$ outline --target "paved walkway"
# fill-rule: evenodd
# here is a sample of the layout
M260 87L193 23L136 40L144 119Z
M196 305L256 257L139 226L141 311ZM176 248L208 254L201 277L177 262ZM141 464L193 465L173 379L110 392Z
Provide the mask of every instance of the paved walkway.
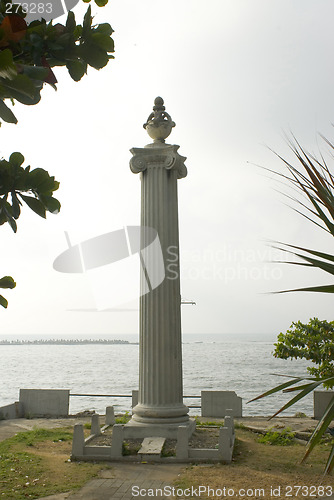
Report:
M185 466L181 464L148 464L136 463L132 464L124 463L117 463L112 465L112 469L102 471L99 479L94 479L90 481L78 492L74 494L62 494L45 497L39 500L63 500L67 499L72 500L127 500L146 497L151 498L172 498L171 495L166 495L151 496L149 490L164 489L165 485L172 487L174 482Z

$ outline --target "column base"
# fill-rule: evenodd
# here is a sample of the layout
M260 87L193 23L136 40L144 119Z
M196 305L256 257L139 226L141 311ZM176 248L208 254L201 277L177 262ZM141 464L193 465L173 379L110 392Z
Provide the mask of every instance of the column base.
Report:
M188 422L189 418L188 414L189 408L182 403L175 405L168 406L162 405L163 406L153 405L146 405L139 402L133 409L133 420L139 423L143 423L147 424L154 423L176 423L180 424Z

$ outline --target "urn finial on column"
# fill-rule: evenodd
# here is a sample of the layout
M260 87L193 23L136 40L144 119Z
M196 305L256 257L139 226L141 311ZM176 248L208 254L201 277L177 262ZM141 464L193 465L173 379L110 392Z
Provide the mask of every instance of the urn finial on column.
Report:
M149 116L146 123L143 126L146 130L149 136L153 139L154 143L164 143L166 138L170 135L172 129L175 125L175 121L172 121L171 117L165 110L164 101L161 97L157 97L154 102L153 112Z

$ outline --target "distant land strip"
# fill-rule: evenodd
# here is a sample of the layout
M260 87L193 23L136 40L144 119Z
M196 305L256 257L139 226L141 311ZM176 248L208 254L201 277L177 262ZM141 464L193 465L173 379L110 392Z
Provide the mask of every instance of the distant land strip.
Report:
M43 339L39 339L35 340L0 340L0 346L3 345L79 345L102 344L119 344L134 345L138 345L138 342L130 342L125 340L115 339L117 340L103 339Z

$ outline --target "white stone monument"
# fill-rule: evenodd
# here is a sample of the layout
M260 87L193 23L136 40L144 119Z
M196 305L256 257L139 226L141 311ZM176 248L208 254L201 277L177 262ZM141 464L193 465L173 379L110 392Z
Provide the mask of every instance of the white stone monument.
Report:
M153 109L144 127L154 142L142 148L131 148L132 157L130 167L133 173L141 173L141 259L146 263L141 268L140 329L139 388L138 403L133 409L133 416L125 430L127 435L142 437L149 436L176 437L178 426L187 426L189 436L193 432L195 425L194 421L189 419L188 409L183 403L180 280L179 265L179 240L178 215L177 180L186 176L187 172L184 162L186 158L178 154L179 146L164 143L175 124L165 110L163 98L156 97ZM158 234L161 247L160 253L150 246L150 235L146 228L153 228ZM161 251L163 258L165 277L159 285L154 287L149 284L155 283L154 273L161 274Z

